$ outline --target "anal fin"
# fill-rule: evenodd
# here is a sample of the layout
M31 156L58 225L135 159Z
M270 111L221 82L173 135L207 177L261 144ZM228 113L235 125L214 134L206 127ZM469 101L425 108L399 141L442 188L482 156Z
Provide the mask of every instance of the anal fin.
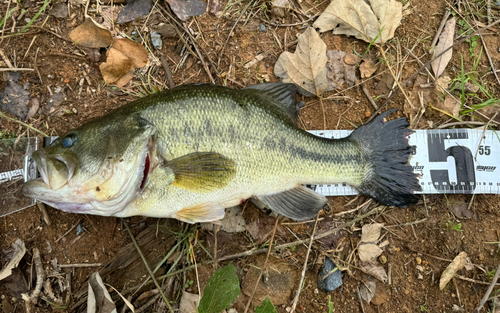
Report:
M295 188L284 191L276 194L255 196L256 198L265 204L270 209L277 213L294 220L301 221L313 218L324 206L327 202L327 198L301 185L300 185Z
M223 218L225 214L225 209L219 205L212 202L210 202L186 208L185 208L175 213L175 218L184 222L190 223L191 224L199 222L212 222L217 221Z

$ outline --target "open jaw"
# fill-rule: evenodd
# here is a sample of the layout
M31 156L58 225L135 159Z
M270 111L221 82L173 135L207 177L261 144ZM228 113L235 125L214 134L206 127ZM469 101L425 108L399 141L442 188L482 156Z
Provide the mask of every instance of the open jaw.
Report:
M35 199L61 210L72 213L82 213L107 216L111 216L125 209L142 191L146 186L148 177L151 170L151 163L149 145L145 145L136 158L134 164L127 169L125 165L121 162L104 165L111 169L111 174L103 184L108 183L112 185L120 185L118 191L105 200L96 199L94 190L96 189L95 185L89 184L93 186L90 190L81 185L73 182L78 173L74 174L73 180L69 179L61 186L56 189L51 188L49 175L51 171L47 171L47 159L43 157L38 157L34 158L40 172L41 177L27 182L23 186L23 193L27 196Z

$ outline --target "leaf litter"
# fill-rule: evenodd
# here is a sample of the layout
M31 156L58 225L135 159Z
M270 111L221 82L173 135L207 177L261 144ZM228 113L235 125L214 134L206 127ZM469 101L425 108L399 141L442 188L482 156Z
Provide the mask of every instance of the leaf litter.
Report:
M70 32L69 35L70 39L76 44L84 47L95 48L104 48L109 46L112 44L113 40L112 36L109 30L100 25L91 18L88 18L81 24Z
M402 17L402 4L395 0L371 0L367 1L349 0L333 0L312 26L320 29L320 32L325 32L331 30L336 35L342 35L353 36L367 42L383 43L394 37L395 30L400 24Z
M467 261L467 253L463 251L459 253L443 272L440 279L439 286L440 290L443 290L450 280L454 277L456 273L466 265Z
M451 59L453 54L453 49L449 49L453 45L454 41L454 34L456 23L455 17L453 17L447 21L443 30L439 37L439 41L435 47L433 56L436 59L432 61L431 66L436 77L438 77L443 73ZM440 57L436 57L439 55L444 52ZM444 51L447 49L448 49L445 53Z

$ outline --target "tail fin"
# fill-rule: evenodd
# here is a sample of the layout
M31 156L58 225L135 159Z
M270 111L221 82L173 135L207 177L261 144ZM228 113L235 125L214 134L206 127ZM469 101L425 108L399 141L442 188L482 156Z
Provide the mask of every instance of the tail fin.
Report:
M406 137L414 132L407 128L409 124L406 118L401 118L384 122L384 118L397 110L393 109L385 112L376 117L369 123L360 127L351 134L350 139L359 143L361 147L366 153L367 160L371 163L371 169L362 184L357 187L360 193L370 196L385 205L401 207L418 202L418 198L413 192L422 190L419 183L409 164L409 159L411 150Z

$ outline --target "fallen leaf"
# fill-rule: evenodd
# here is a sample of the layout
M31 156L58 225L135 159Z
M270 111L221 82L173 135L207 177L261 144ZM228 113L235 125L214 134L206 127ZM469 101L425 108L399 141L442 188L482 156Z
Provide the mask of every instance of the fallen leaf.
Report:
M453 45L456 21L455 17L453 17L447 21L443 30L439 37L438 43L435 47L433 56L435 57ZM452 57L452 50L454 49L449 49L442 55L431 62L431 66L436 77L439 77L443 73L445 69Z
M376 290L371 302L372 303L376 305L381 305L389 300L390 296L390 290L385 284L377 283L376 286Z
M400 24L402 17L402 4L395 0L371 0L367 1L351 0L333 0L315 22L313 26L323 32L333 30L333 34L352 36L370 43L378 36L374 43L383 43L394 37L394 33L396 29Z
M151 0L128 0L126 5L123 8L119 14L117 20L117 24L121 24L131 22L142 16L148 15L152 7Z
M26 251L24 242L21 239L17 239L12 245L13 251L12 256L10 260L6 265L0 272L0 281L7 277L11 275L14 268L16 268L24 256Z
M345 57L344 58L344 62L349 65L355 65L359 62L360 58L354 54L352 53L346 53Z
M469 203L462 201L458 200L456 201L450 201L451 208L454 214L460 219L471 219L473 216L473 212L469 208Z
M216 271L210 278L204 290L202 299L201 300L197 312L202 313L219 313L224 310L229 308L235 301L240 293L240 283L234 266L232 263Z
M57 18L66 18L68 15L68 6L67 4L63 2L60 2L53 5L49 12L49 15L51 15Z
M198 307L200 299L199 295L197 294L190 293L183 291L182 294L179 306L179 309L180 313L195 313L197 312L196 308Z
M374 244L362 244L358 247L359 257L362 262L370 263L383 253L383 251L381 248Z
M371 302L375 294L376 290L376 283L374 282L362 282L359 292L362 299L369 303Z
M467 253L463 251L463 252L459 253L443 272L440 279L439 286L440 290L443 290L444 288L447 284L454 276L457 272L458 270L462 269L465 265L466 263Z
M369 59L367 59L362 62L359 68L360 69L361 77L362 78L368 78L378 69L378 65L373 62L373 60Z
M24 87L28 88L29 85L22 85L18 83L20 76L20 72L6 72L5 74L7 85L2 92L0 90L0 109L7 113L12 114L18 118L24 120L26 119L29 108L28 107L30 99L30 92Z
M110 48L107 58L106 63L102 63L99 67L102 75L104 79L107 84L112 84L116 82L123 76L127 74L130 70L132 66L132 61L128 57L118 50L114 48Z
M125 38L123 39L118 39L113 43L112 47L120 51L131 60L134 67L137 68L142 68L147 64L148 60L148 53L145 47L139 43L129 39Z
M386 283L388 282L388 278L387 274L385 270L382 266L379 266L371 264L369 264L362 266L361 269L364 273L371 275L382 282Z
M220 18L222 15L223 10L226 4L227 0L208 0L208 12L214 15L218 18Z
M168 23L164 24L160 24L156 30L162 37L173 38L177 38L179 37L176 31L175 30L174 26Z
M255 313L277 313L277 311L273 304L272 303L269 297L265 297L267 298L263 301L261 306L257 306L255 310Z
M88 313L116 313L117 311L112 299L103 283L101 278L98 272L94 272L91 276L88 281L88 287L87 310Z
M362 228L361 242L367 243L370 242L374 242L378 240L380 236L381 230L383 228L384 224L380 223L376 223L372 224L364 225Z
M115 82L115 84L118 88L122 88L124 86L130 81L133 79L134 75L134 71L131 67L131 70Z
M300 87L298 91L305 91L307 95L312 94L318 96L329 89L326 73L326 65L327 61L326 50L326 45L321 39L319 35L312 27L308 27L306 31L298 37L298 42L296 50L293 54L286 51L281 54L274 68L274 74L282 79L283 82L294 83Z
M245 231L246 222L242 215L242 211L240 206L235 206L227 209L224 218L220 220L220 230L229 233L241 232ZM212 223L202 223L202 229L206 230L213 231L219 226Z
M435 102L435 107L452 115L456 117L458 117L460 112L461 106L461 104L454 99L448 96L447 96L444 101L437 99L436 104Z
M282 18L286 17L290 10L291 6L289 0L273 0L272 5L272 12L276 15Z
M446 94L447 89L448 91L449 83L451 82L451 78L447 75L442 75L444 76L440 76L437 80L436 89L439 93Z
M327 75L334 89L342 89L342 86L346 80L349 86L353 86L355 79L355 65L348 65L344 60L346 56L345 52L337 50L331 50L327 52L327 60L328 58L327 67Z
M180 20L185 21L192 16L196 16L201 15L205 13L207 8L206 4L198 0L166 0L169 4L172 10L177 16Z
M116 5L116 1L112 11L110 6L108 6L102 9L101 14L104 20L101 25L107 29L110 30L113 28L112 24L116 22L120 13L122 10L122 6L118 5Z
M111 45L113 41L111 34L108 30L104 28L90 18L88 18L81 24L70 32L69 36L72 41L76 44L86 47L95 48L100 48L107 47Z

